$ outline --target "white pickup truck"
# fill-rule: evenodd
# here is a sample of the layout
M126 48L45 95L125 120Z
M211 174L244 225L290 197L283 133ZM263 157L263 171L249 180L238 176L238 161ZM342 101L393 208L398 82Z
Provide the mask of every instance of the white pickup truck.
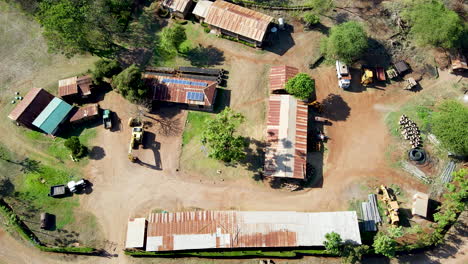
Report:
M351 84L351 75L348 68L346 64L342 62L337 60L336 63L336 69L338 80L338 84L340 88L345 89L345 90L349 88Z

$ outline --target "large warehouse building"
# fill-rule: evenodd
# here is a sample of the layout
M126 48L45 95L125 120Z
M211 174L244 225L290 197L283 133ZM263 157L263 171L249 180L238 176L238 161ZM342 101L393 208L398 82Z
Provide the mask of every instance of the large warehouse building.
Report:
M355 211L307 213L302 212L270 211L194 211L190 212L160 213L151 213L149 217L146 232L146 242L143 248L147 251L165 251L211 249L222 248L230 249L241 248L273 248L322 246L325 239L325 234L332 232L338 233L344 241L348 241L357 244L361 244L357 215ZM136 240L134 233L143 234L142 230L137 230L133 227L133 223L129 222L127 237ZM140 229L145 227L141 224Z

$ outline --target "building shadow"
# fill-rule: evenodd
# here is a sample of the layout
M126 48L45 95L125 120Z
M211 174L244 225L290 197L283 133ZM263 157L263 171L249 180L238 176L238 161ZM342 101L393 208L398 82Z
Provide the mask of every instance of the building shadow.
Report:
M100 126L102 123L100 118L95 119L91 120L78 124L75 124L71 125L67 124L61 125L61 128L64 128L63 129L59 129L57 136L58 137L66 139L75 136L79 137L84 130L94 128Z
M145 132L145 134L143 140L142 148L151 150L153 153L154 161L153 159L153 164L148 163L139 159L138 158L137 163L145 167L152 168L150 169L157 170L162 170L162 164L160 152L161 145L160 143L156 141L156 136L157 135L152 132Z
M405 227L411 227L410 219L412 218L412 213L411 209L405 208L399 208L398 212L399 216L399 225Z
M323 109L323 117L324 117L333 121L345 121L349 117L351 110L349 106L343 99L340 95L334 94L330 94L322 101Z
M102 147L98 146L93 146L89 151L89 153L88 154L90 159L96 160L100 160L104 158L105 156L105 151Z
M192 66L199 67L210 67L224 64L225 59L223 51L211 45L205 47L199 44L199 46L192 49L187 52L184 57L189 60Z
M225 108L230 106L231 94L231 90L226 89L222 89L219 88L215 91L217 91L216 99L213 110L214 110L214 113L219 113L225 109Z
M292 25L286 24L284 30L278 29L278 31L274 33L270 32L266 34L268 34L267 38L266 47L264 47L264 50L274 53L281 56L283 55L296 44L292 36L293 31L294 33L294 28Z

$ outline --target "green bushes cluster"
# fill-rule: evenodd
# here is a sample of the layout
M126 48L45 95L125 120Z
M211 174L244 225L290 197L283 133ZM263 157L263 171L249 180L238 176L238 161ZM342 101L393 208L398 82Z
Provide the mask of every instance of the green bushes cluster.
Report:
M238 39L237 38L225 35L220 35L220 37L226 39L240 43L254 48L256 47L256 45L249 42Z

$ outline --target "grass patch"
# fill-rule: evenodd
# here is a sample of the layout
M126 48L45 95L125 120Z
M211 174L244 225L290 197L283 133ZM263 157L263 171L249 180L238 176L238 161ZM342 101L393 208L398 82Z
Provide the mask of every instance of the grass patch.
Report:
M183 135L182 140L182 145L186 145L192 140L201 138L201 135L205 126L205 122L208 120L213 118L213 114L203 112L189 111L187 118L186 125Z

